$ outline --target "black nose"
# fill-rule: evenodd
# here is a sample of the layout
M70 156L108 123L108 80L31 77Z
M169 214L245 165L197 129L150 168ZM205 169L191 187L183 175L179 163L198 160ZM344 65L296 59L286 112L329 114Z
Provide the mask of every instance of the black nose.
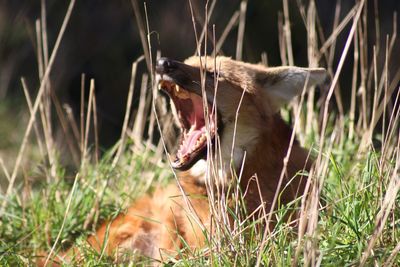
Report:
M163 57L159 59L158 59L156 63L156 72L160 74L166 74L175 69L177 65L176 64L174 61L164 57Z

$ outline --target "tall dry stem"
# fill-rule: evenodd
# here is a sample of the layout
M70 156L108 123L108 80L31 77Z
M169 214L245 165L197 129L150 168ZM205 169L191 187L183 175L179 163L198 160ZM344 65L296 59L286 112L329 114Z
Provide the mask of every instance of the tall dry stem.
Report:
M42 98L45 88L46 82L49 76L51 70L66 28L67 26L75 4L75 0L71 0L69 5L61 27L58 35L50 58L49 63L46 68L38 90L37 96L35 101L33 107L30 118L28 122L22 142L16 160L14 167L7 190L7 191L0 210L0 216L1 218L8 202L7 199L10 194L14 184L26 148L32 127L36 119L36 113L39 107L42 102Z

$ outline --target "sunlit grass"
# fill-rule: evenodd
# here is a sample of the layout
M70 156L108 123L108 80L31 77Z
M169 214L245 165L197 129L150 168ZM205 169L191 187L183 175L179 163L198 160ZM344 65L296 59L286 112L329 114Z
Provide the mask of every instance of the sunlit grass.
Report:
M207 235L208 247L194 249L184 246L178 253L179 257L171 257L163 263L167 266L254 266L260 258L262 266L297 266L301 265L342 266L364 265L369 266L400 265L400 234L399 157L399 104L395 102L396 76L392 82L384 69L381 73L364 64L361 70L356 70L354 84L348 81L348 89L361 88L358 93L353 95L352 102L357 103L350 109L357 117L330 111L324 118L324 91L318 105L317 99L309 98L303 105L295 104L281 111L285 120L293 123L293 110L301 108L301 123L297 130L298 137L311 151L314 159L319 158L310 175L310 192L307 198L300 198L285 206L279 206L272 216L275 223L271 227L271 231L264 240L265 219L241 221L246 217L240 192L234 196L239 207L238 214L234 210L235 205L228 211L237 228L233 229L221 224L215 236ZM96 128L95 115L95 89L93 80L87 107L81 109L76 148L80 160L73 168L63 165L59 160L62 156L55 146L46 146L40 155L38 146L40 142L44 143L49 127L43 127L47 112L40 110L42 117L36 116L33 121L39 128L39 135L25 139L23 134L29 120L29 115L16 126L8 119L9 114L0 105L0 118L4 118L0 132L0 143L10 148L28 139L23 162L17 170L17 180L11 183L13 164L1 164L1 170L4 177L0 197L0 266L34 265L39 255L48 254L54 246L53 255L66 250L72 246L78 249L83 257L72 259L64 265L106 266L115 263L112 258L92 250L86 245L86 238L96 230L100 223L113 219L139 197L175 180L163 152L163 142L152 135L158 129L154 111L159 112L160 127L163 131L166 143L171 146L176 138L174 132L166 133L172 128L170 116L162 111L166 109L160 96L154 96L156 103L153 111L149 112L148 104L153 96L149 94L140 99L143 108L133 119L127 111L120 141L112 148L104 152L98 162L96 156L98 144L88 142L90 129ZM366 53L367 45L361 27L356 27L357 44L353 56L359 65L358 52ZM318 61L335 75L337 70L333 63L316 58L319 50L310 59ZM136 256L134 262L125 264L133 266L148 265L153 261ZM282 58L282 62L290 63L291 46L283 43L280 49L290 58ZM299 215L296 223L288 223L286 217L294 211ZM376 106L364 104L367 94L371 100L377 93ZM136 135L135 130L145 126L147 139ZM391 109L379 111L379 106L386 107L385 99L391 99ZM135 83L136 62L132 69L131 94ZM143 76L142 93L149 87L147 76ZM310 14L309 27L316 27L316 18ZM322 137L320 129L322 118L327 123ZM341 33L337 27L333 31L331 40ZM290 38L290 32L280 32L282 38ZM142 122L135 127L129 124L130 120ZM12 163L18 155L16 148L12 156ZM358 77L359 72L368 73L365 77ZM128 111L131 106L129 97L127 103ZM244 17L240 15L240 23L244 23ZM5 154L0 152L1 158L5 160ZM364 11L361 18L367 19ZM317 36L310 30L309 35Z

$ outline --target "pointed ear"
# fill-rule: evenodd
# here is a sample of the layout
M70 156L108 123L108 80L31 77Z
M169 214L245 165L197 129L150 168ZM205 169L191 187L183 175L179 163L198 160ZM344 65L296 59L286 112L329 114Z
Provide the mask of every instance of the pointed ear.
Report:
M323 68L312 68L290 67L276 67L274 68L268 68L265 73L259 73L260 77L257 77L257 80L270 98L275 107L279 109L281 105L289 102L296 96L301 94L305 84L308 88L315 85L322 84L326 78L326 70Z

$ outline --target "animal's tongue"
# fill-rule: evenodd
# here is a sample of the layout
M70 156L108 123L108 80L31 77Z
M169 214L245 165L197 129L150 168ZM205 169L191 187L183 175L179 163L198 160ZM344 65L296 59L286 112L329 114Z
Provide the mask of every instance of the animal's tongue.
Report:
M202 129L198 130L192 130L185 138L182 145L179 150L179 156L182 156L196 149L195 144L196 146L196 143L204 132L203 131L204 127L202 127Z
M191 98L186 100L180 101L180 105L181 115L185 116L185 120L191 125L191 129L189 131L185 136L182 144L178 152L178 156L183 156L197 149L196 143L200 138L206 131L205 127L204 112L203 107L202 98L196 94L190 93Z

